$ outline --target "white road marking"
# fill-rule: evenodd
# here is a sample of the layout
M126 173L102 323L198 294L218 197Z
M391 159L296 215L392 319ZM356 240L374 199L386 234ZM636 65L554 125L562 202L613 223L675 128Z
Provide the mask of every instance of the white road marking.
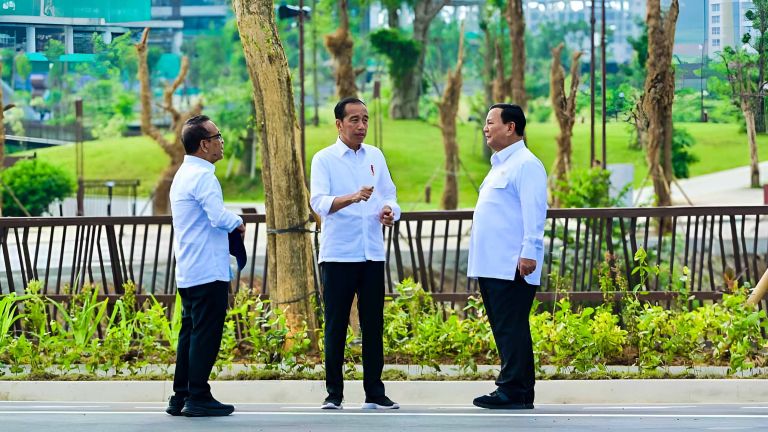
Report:
M334 411L330 413L323 412L319 410L311 412L259 411L244 412L239 411L232 414L238 416L248 415L253 416L320 416L324 415L343 416L382 416L425 417L531 417L554 418L664 418L687 419L768 419L768 415L752 414L645 414L619 413L522 413L503 413L493 412L471 413L427 413L400 411L391 411L383 412L376 410L354 412L342 411ZM166 412L158 411L50 411L17 410L13 411L2 411L0 414L38 414L61 415L159 415L167 416Z
M108 405L26 405L22 408L29 409L67 409L102 408L108 408ZM19 407L8 407L0 406L0 410L12 409L16 409Z
M710 427L705 430L745 430L754 429L751 427Z
M661 410L676 409L682 409L697 408L694 406L589 406L581 408L584 410L653 410L657 409Z

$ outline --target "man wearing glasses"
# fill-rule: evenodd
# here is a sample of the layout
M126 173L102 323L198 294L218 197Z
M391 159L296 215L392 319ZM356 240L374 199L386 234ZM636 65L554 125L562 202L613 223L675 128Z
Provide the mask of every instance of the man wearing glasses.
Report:
M174 393L165 412L175 416L182 415L190 417L225 416L235 411L233 406L220 403L212 397L208 380L220 347L228 300L230 273L228 233L237 231L244 235L245 227L240 217L225 209L221 187L214 173L214 163L223 158L223 139L217 127L207 116L201 115L188 119L182 130L182 140L186 154L183 162L175 176L170 191L174 233L174 249L176 261L176 282L183 306L182 323L178 339L176 369L173 386Z

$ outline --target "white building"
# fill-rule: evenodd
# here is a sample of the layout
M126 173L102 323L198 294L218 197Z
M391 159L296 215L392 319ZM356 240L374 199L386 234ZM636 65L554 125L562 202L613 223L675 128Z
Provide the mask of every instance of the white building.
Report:
M627 41L628 37L639 37L640 29L636 21L644 19L646 10L646 2L642 0L605 0L606 28L610 36L607 42L608 61L614 61L618 63L625 63L631 60L633 55L633 49ZM538 26L554 22L562 24L581 21L589 23L591 18L592 1L572 0L539 0L527 2L525 12L527 28L534 32ZM595 29L596 49L599 49L599 37L602 24L601 1L595 1ZM589 50L589 40L576 42L582 50Z
M716 57L717 53L727 46L735 47L737 48L743 45L742 38L746 33L752 33L753 37L757 36L757 32L751 27L751 22L746 19L745 15L747 11L754 8L753 1L735 0L708 0L707 11L707 31L708 37L707 46L710 58Z

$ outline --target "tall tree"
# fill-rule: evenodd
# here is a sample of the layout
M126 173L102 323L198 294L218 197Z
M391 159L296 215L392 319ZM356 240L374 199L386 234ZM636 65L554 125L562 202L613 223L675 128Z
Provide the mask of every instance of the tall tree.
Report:
M478 16L479 26L484 35L483 40L484 44L483 55L483 74L482 74L485 99L485 105L490 107L494 102L494 95L493 91L495 74L494 65L496 40L491 21L491 12L486 3L485 7L482 6L478 8Z
M660 0L647 0L648 49L647 72L641 104L643 113L647 119L648 124L646 150L646 157L656 196L656 206L671 206L670 184L673 178L672 153L672 139L673 135L672 112L674 93L674 70L672 66L672 55L675 33L675 28L679 10L678 0L672 0L667 12L662 14Z
M495 44L495 54L493 63L495 71L495 78L492 85L493 102L504 102L511 94L511 79L506 77L505 72L505 67L503 55L503 51L501 47L499 39L496 39Z
M311 296L314 291L314 279L312 238L306 227L310 220L308 193L304 179L297 119L291 83L290 71L284 49L276 27L272 0L234 0L233 5L254 92L253 98L256 114L256 121L261 138L262 175L265 192L266 210L266 221L268 229L267 257L268 269L268 288L272 302L285 310L286 323L291 332L301 331L306 324L312 331L317 325Z
M356 74L352 64L354 42L349 31L349 21L348 0L339 0L339 26L334 33L325 36L325 46L333 58L335 65L336 93L338 98L353 97L357 97L357 87L355 81Z
M512 102L522 107L523 111L527 111L527 98L525 86L525 67L526 61L525 38L525 22L523 8L524 0L508 0L506 12L506 17L509 28L512 52L511 65L511 92L510 96Z
M441 202L442 209L453 210L458 207L458 183L459 157L456 136L456 122L462 86L462 78L464 34L464 26L462 22L459 45L458 57L455 71L448 71L446 88L439 104L440 122L445 151L445 182Z
M743 43L751 45L753 49L757 52L757 75L756 80L760 93L755 95L751 102L754 107L755 125L757 133L765 133L766 129L765 96L762 84L765 83L768 52L768 18L768 0L752 0L752 8L747 10L745 14L746 20L750 22L752 28L758 33L755 39L750 32L746 33L742 40Z
M568 96L565 92L565 71L561 63L561 54L565 44L561 43L556 47L552 49L552 64L550 74L550 95L554 113L559 125L560 131L557 137L557 149L552 176L551 190L553 190L562 182L567 180L567 174L571 171L572 139L572 132L576 116L576 100L579 82L579 73L581 52L577 51L572 55L570 71L571 79ZM559 199L557 194L553 194L555 207L560 207Z
M420 49L413 73L406 75L393 91L390 107L390 117L394 119L413 119L419 116L418 110L419 100L421 93L424 70L425 57L429 43L428 36L429 28L432 21L444 6L450 3L450 0L411 0L414 14L413 25L413 38L417 43Z
M743 49L737 51L730 47L726 47L721 54L731 88L733 101L741 110L745 118L748 142L750 153L750 185L754 188L760 188L760 179L758 149L756 139L757 128L756 123L757 107L762 105L762 95L759 91L755 78L759 75L759 56L751 55Z
M395 29L399 28L400 8L402 4L402 0L381 0L382 6L386 9L387 13L387 18L388 28Z
M171 117L170 131L174 137L171 141L166 138L167 132L161 131L152 123L152 95L150 87L150 77L147 58L148 48L147 42L150 29L145 27L140 42L135 45L139 57L138 74L140 83L141 115L141 132L157 142L170 159L170 163L162 173L154 191L153 214L158 215L170 214L170 189L173 179L183 160L185 153L181 140L181 132L185 121L202 112L202 104L199 99L187 112L181 112L174 106L173 99L174 94L184 81L189 69L189 61L186 56L182 57L180 70L174 81L165 87L162 107Z

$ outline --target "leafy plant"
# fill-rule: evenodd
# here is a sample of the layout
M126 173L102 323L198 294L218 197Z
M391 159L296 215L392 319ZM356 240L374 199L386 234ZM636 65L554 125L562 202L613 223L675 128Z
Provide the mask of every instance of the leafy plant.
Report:
M623 197L627 194L631 185L627 185L615 198L610 198L610 172L599 168L590 168L588 169L577 169L570 172L566 181L560 181L553 192L558 197L562 207L567 208L585 208L608 207L618 206L623 201Z
M388 60L389 75L395 83L395 87L399 87L401 82L409 75L413 73L416 66L421 47L419 43L405 35L400 30L394 29L384 28L370 33L369 36L374 52L386 56Z
M74 189L72 181L64 171L48 163L34 159L20 161L9 168L4 170L0 175L6 188L10 188L14 195L31 216L39 216L48 211L48 206L56 200L61 200L72 194ZM2 193L4 215L9 216L25 216L24 212L10 193Z

